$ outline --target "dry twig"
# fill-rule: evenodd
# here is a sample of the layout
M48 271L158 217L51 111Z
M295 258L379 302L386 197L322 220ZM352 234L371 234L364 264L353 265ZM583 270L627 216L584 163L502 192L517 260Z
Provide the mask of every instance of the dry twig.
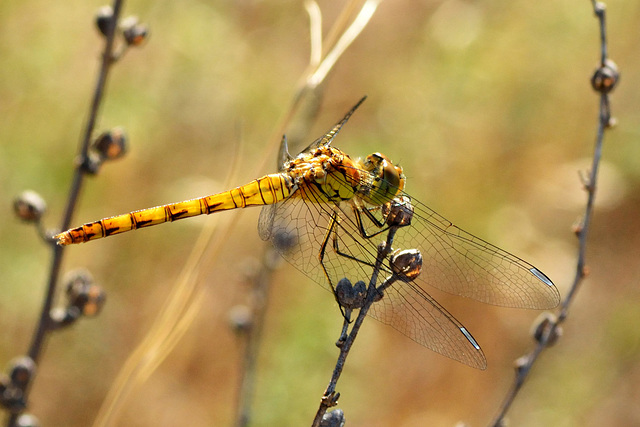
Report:
M569 291L561 303L556 315L545 315L537 326L535 331L536 347L529 353L519 358L516 362L516 370L514 382L492 426L497 427L504 425L505 416L518 394L543 350L554 344L562 332L562 324L567 318L570 307L587 273L585 256L588 234L592 216L597 186L598 172L601 160L604 131L612 126L613 122L610 111L609 94L618 82L619 76L616 65L608 58L607 47L605 4L594 0L590 0L600 27L600 58L599 65L591 79L593 89L600 94L597 132L591 168L589 174L583 180L583 184L588 196L583 218L575 229L576 235L579 241L575 276Z

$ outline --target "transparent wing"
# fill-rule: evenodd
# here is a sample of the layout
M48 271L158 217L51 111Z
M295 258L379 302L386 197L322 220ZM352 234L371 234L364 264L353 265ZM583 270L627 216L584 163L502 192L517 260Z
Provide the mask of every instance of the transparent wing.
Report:
M466 329L425 291L426 285L454 294L501 306L528 308L548 308L556 306L559 301L559 295L554 285L540 270L523 260L462 230L420 202L412 200L414 214L411 225L398 229L393 242L393 249L418 249L423 257L422 271L415 281L408 283L398 281L385 290L383 298L372 306L369 315L391 326L415 341L443 355L481 369L486 366L485 358L477 343ZM294 196L281 203L263 208L259 225L260 237L271 242L288 261L313 280L330 290L344 276L353 282L360 280L369 282L379 243L386 238L386 232L367 237L380 231L380 223L384 222L382 208L364 206L362 200L353 200L336 205L322 202L326 198L316 193L318 187L302 185ZM378 285L385 279L385 274L380 274ZM337 221L331 233L332 217ZM383 268L388 272L388 259ZM367 209L370 215L365 215L362 209ZM378 218L375 223L368 217ZM363 236L359 222L365 231Z
M474 299L485 303L508 307L546 309L556 307L560 300L559 293L549 278L534 266L518 257L483 240L461 229L417 200L411 200L415 213L412 225L399 230L395 241L401 246L419 249L422 253L424 261L422 273L418 280L446 292Z
M270 240L280 254L303 273L330 291L331 284L335 285L342 277L359 277L355 280L367 280L366 265L360 262L356 262L338 254L333 249L333 241L329 241L323 261L329 275L326 277L319 260L320 251L327 238L333 213L337 212L342 220L352 220L348 215L350 208L345 202L342 211L340 207L325 203L311 203L307 201L311 194L307 193L306 199L299 197L292 197L283 202L262 208L259 223L259 234L263 240ZM359 238L359 234L340 232L332 236L339 240L340 248L355 258L371 264L375 259L371 243Z
M486 369L486 359L479 345L464 326L443 307L428 294L413 283L396 282L393 286L385 291L382 299L372 305L368 314L379 321L392 327L418 343L438 353L476 368L481 369Z
M377 251L377 245L381 238L373 240L362 237L358 231L354 210L350 204L344 203L336 207L325 203L308 203L314 197L313 189L306 189L304 197L291 198L279 204L263 207L259 223L260 236L271 241L279 252L293 265L313 280L330 290L341 278L346 277L354 282L360 280L369 282ZM448 357L480 369L486 368L486 360L478 344L464 327L429 295L414 284L397 282L384 292L384 297L373 305L369 312L370 316L394 328L422 345ZM335 233L328 234L331 218L337 212L340 221ZM323 259L324 271L320 263L319 254L324 244L325 250ZM325 277L325 269L329 280Z

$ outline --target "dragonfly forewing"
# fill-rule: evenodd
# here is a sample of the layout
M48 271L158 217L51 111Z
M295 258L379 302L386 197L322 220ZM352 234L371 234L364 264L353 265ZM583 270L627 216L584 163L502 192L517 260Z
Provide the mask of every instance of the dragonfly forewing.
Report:
M446 356L477 368L484 369L486 360L478 344L465 327L441 306L424 288L429 285L446 292L501 306L528 308L548 308L557 305L560 296L551 281L532 265L513 255L462 230L423 204L412 199L413 215L410 225L398 228L393 241L393 249L418 249L424 260L421 274L412 282L396 282L384 291L384 297L372 306L369 313L372 317L391 326L420 344ZM326 197L314 186L301 185L295 196L275 205L263 208L259 227L261 238L270 240L276 248L287 260L312 279L330 289L342 278L369 283L376 257L378 244L385 239L385 213L381 206L370 206L357 197L340 203L326 203ZM377 286L391 273L387 259L377 280ZM410 197L399 191L399 196Z
M352 209L347 201L337 204L309 202L309 198L315 197L312 188L302 188L298 191L307 192L303 197L293 197L275 205L263 207L259 222L259 234L263 240L269 240L280 254L298 269L313 280L330 290L343 278L368 281L375 256L370 243L360 237L354 224L354 219L350 213ZM336 214L340 221L337 233L331 232L332 219ZM322 263L320 261L320 251L325 248ZM342 255L334 251L335 244L339 247ZM345 224L350 232L343 232Z
M555 307L559 302L559 293L551 281L539 270L524 260L477 237L461 229L423 204L414 199L412 203L415 210L412 226L399 230L396 240L399 244L418 249L422 252L424 260L423 274L419 280L446 292L474 299L485 303L507 307L545 309Z

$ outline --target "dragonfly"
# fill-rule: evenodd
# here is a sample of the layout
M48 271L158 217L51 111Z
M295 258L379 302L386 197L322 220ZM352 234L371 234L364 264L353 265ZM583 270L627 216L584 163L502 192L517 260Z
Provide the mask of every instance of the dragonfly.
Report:
M410 224L396 229L392 248L418 250L423 257L421 273L410 279L393 283L369 309L368 315L394 328L418 343L438 353L478 369L486 369L486 358L479 344L467 329L425 290L429 286L448 293L499 306L535 309L554 308L561 301L557 288L543 272L526 261L463 230L405 192L406 178L402 169L381 153L373 153L363 159L354 158L331 145L338 133L366 98L365 96L331 129L295 157L288 153L286 136L282 139L278 171L227 191L195 199L136 211L95 221L54 235L59 245L77 244L129 231L190 217L253 206L262 206L258 227L260 237L271 242L282 256L311 279L336 294L336 284L344 278L367 281L378 254L378 245L385 230L391 205L399 203L410 206L412 217ZM385 280L382 273L376 280L379 286ZM391 272L391 267L384 266L384 272Z

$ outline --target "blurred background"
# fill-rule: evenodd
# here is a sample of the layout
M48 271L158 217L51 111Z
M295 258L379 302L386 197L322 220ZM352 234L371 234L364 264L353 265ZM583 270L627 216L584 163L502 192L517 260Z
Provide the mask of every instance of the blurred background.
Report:
M599 60L599 31L590 2L470 1L383 1L365 29L332 70L323 88L317 116L304 140L294 139L293 153L325 132L364 94L370 96L333 144L356 157L380 150L406 170L407 191L461 227L533 263L553 279L564 297L575 272L577 241L571 230L587 202L578 174L589 169L597 125L598 99L588 81ZM123 126L130 140L129 154L86 182L73 225L129 211L218 192L275 170L276 158L273 145L309 61L309 20L302 1L136 1L126 2L124 15L135 14L152 29L148 44L128 52L112 71L97 130ZM117 424L130 426L233 425L244 346L227 322L231 307L248 302L248 275L266 247L256 232L259 208L164 225L68 249L62 270L86 267L109 296L102 314L51 336L32 391L31 410L45 426L89 426L121 366L146 333L170 293L202 227L211 220L228 231L216 256L207 260L203 271L204 301L189 330L151 377L131 394ZM606 135L599 186L587 254L589 274L573 305L560 342L544 354L508 416L514 426L603 426L640 425L640 261L640 152L639 41L640 2L608 1L609 52L623 76L611 100L618 126ZM92 21L101 1L6 1L0 3L0 200L5 201L0 212L0 364L26 352L43 298L51 251L11 211L12 198L25 189L37 190L48 202L47 227L58 227L70 184L72 168L96 78L102 43ZM539 312L492 307L427 289L475 335L485 351L489 367L483 373L435 354L371 318L363 327L338 386L349 426L451 426L460 420L476 427L490 423L512 382L514 360L533 347L529 329ZM251 426L310 425L338 354L335 345L342 319L331 295L284 262L274 275L260 352ZM321 1L325 34L346 2Z

